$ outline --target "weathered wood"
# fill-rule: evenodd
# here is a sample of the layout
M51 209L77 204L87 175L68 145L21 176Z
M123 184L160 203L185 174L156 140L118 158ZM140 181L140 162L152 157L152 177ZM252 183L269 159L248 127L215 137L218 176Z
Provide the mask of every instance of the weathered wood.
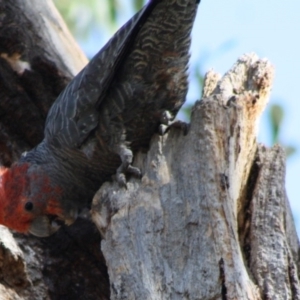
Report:
M249 208L249 224L247 240L247 244L249 248L247 260L250 269L256 283L260 288L263 299L300 299L300 291L299 278L297 272L299 264L299 245L291 213L284 188L285 174L285 155L284 151L281 147L276 146L269 150L260 145L254 164L256 178L253 185L252 196Z
M259 59L253 54L242 57L223 78L211 71L206 77L203 99L193 107L190 130L187 136L174 127L166 136L153 138L149 152L136 157L136 165L140 167L144 175L141 181L131 178L127 190L118 189L117 185L108 183L101 187L94 199L93 218L103 236L101 247L107 263L111 287L111 299L297 299L299 286L297 275L298 253L298 241L294 230L291 238L287 238L286 225L274 227L264 223L270 220L261 210L262 204L271 214L279 210L276 215L282 223L287 222L291 231L291 215L287 214L287 203L284 188L284 161L281 148L265 149L262 156L262 146L258 146L256 140L258 121L269 97L274 70L268 61ZM276 236L271 236L280 229L282 241L270 252ZM275 292L280 281L284 291L277 294L266 285L266 280ZM261 161L260 172L265 173L263 182L259 181L257 165ZM285 254L283 259L277 259L278 253ZM265 255L272 254L269 258L261 256L262 251ZM272 181L275 186L271 193ZM260 243L262 237L267 241ZM271 205L269 198L273 196Z
M43 137L44 122L48 109L61 91L71 79L86 64L87 60L70 34L58 13L50 0L0 0L0 152L1 164L7 166L18 159L21 153L35 146ZM31 236L17 235L12 236L2 225L0 231L0 299L109 299L108 277L104 260L99 248L100 236L92 222L85 220L79 220L71 228L64 228L52 237L43 239L39 239Z

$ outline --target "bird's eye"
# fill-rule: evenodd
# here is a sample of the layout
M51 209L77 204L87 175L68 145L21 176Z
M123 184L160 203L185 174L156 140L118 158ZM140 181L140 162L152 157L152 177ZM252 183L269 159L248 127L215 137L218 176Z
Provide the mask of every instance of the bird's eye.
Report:
M33 203L31 202L26 202L24 208L26 209L24 210L31 211L33 208Z

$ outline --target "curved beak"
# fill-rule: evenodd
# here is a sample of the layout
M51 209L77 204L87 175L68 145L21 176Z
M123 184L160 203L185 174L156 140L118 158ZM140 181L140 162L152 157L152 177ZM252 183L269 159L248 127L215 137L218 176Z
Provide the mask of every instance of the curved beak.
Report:
M44 216L40 216L35 219L34 219L29 228L29 232L34 235L38 237L47 237L51 235L57 231L60 227L61 226L54 221L51 221L49 217L45 215Z
M61 217L48 215L44 215L36 217L31 224L29 228L29 232L34 235L38 237L47 237L55 233L61 226L64 223L69 226L74 223L79 213L75 210L71 210L73 211L70 211L67 217Z

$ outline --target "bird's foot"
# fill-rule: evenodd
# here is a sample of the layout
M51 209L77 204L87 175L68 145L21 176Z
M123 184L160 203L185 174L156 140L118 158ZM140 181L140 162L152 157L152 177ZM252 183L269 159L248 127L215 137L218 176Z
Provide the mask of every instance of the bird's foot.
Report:
M138 178L142 176L140 169L132 166L133 156L133 154L131 150L125 146L122 146L120 151L119 154L121 158L122 162L116 173L116 179L120 186L125 188L127 187L126 174L131 174Z
M159 127L159 134L162 135L166 134L172 127L183 131L184 135L187 135L190 126L188 123L178 120L172 121L173 117L171 113L168 111L164 111L161 116L160 122L161 120L161 124Z

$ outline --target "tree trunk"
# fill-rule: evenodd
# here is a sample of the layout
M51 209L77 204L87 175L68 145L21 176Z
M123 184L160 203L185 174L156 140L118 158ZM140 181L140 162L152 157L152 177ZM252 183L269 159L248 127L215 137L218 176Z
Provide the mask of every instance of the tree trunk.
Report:
M70 227L65 227L48 239L10 233L5 227L0 226L0 299L300 299L299 280L299 244L284 186L285 168L284 152L279 145L269 149L256 143L258 120L267 102L272 83L273 69L269 62L252 54L243 56L223 78L211 71L206 76L203 98L194 106L188 135L173 126L165 136L154 136L148 153L138 153L135 157L135 165L142 169L143 179L130 178L127 189L119 188L116 183L105 183L94 197L92 211L93 220L103 237L100 250L100 234L89 220L80 219ZM17 159L20 153L31 148L42 139L44 122L47 111L59 93L87 61L70 36L50 1L42 0L27 1L17 0L0 0L1 21L0 39L0 156L2 163L7 166Z
M204 96L193 108L189 133L185 136L177 129L172 129L165 137L154 136L149 153L137 156L136 163L142 170L144 175L141 181L134 179L130 180L127 190L117 188L116 183L108 183L102 186L94 199L93 218L103 236L101 247L108 266L112 299L298 299L300 295L298 275L298 242L284 187L285 165L285 153L279 145L269 149L255 142L258 120L268 100L274 70L268 61L259 59L252 54L243 56L223 78L212 72L208 73L205 80Z

